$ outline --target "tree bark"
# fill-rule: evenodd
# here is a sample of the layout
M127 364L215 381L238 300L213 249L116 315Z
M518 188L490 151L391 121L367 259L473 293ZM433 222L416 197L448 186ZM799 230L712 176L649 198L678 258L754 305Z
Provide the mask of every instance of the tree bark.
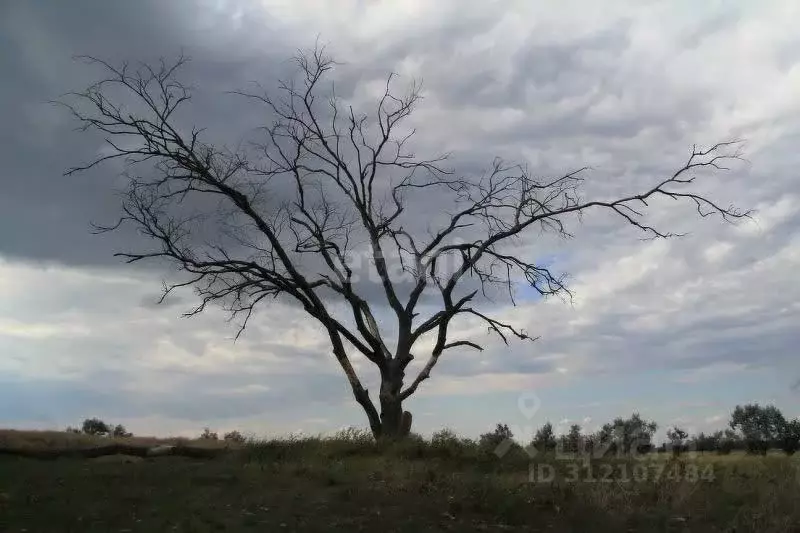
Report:
M381 402L381 438L388 439L393 439L400 438L404 435L401 434L403 414L402 404L399 399L389 399L385 401L382 397Z
M408 411L403 410L401 401L399 401L382 404L381 411L381 423L380 434L375 437L385 440L402 439L409 436L412 424L412 414Z
M412 414L408 411L403 411L401 422L401 434L403 437L407 437L410 435L412 424Z
M400 439L408 436L411 424L411 413L403 410L401 392L403 386L404 370L399 361L395 360L382 373L380 396L380 415L381 423L380 434L375 435L376 439Z

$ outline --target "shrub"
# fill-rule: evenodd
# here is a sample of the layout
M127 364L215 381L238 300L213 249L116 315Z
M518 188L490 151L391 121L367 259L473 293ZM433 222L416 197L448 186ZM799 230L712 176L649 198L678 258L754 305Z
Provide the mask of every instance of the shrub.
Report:
M236 443L240 444L246 442L246 438L237 430L233 430L224 434L223 439L224 441Z
M430 446L433 452L439 455L447 457L458 457L464 455L469 450L475 447L475 442L466 438L460 438L455 432L448 428L445 428L433 433L430 440Z
M388 441L384 443L379 443L380 446L384 446L395 456L407 459L420 459L425 457L428 448L428 444L422 436L414 432L410 432L404 438L393 441Z
M565 453L575 454L583 452L585 447L585 440L581 432L581 426L577 424L571 424L569 431L566 435L562 435L559 440L562 452Z
M108 424L98 418L92 418L90 419L85 419L82 425L82 431L84 434L98 436L104 436L109 435L112 431Z
M539 452L549 452L555 450L556 446L556 439L552 425L550 422L546 422L540 429L538 429L532 442L533 447Z
M355 455L364 453L368 451L374 453L374 449L376 442L371 432L362 428L350 426L339 430L331 436L313 439L316 446L320 447L320 452L329 455Z
M480 447L485 450L493 450L499 446L502 442L513 440L513 434L508 425L502 423L498 423L493 431L480 435L479 442Z
M351 426L338 430L329 440L359 445L368 445L374 443L374 438L371 432L367 430L353 426Z
M435 447L444 448L453 446L457 446L460 444L460 440L454 431L448 428L444 428L433 433L430 440L431 445Z
M718 438L717 450L719 454L726 455L736 449L742 448L742 444L741 440L735 432L730 429L726 429L724 433Z
M678 455L686 450L686 440L688 436L688 432L677 426L675 426L667 431L667 436L670 441L670 448L673 454Z
M647 453L652 451L652 438L658 426L655 422L642 419L639 413L634 412L629 418L618 417L611 422L603 425L597 436L599 441L595 443L595 449L599 449L605 454L614 454Z
M788 455L792 455L800 449L800 420L795 419L785 423L781 429L781 432L779 444L781 449Z
M747 453L764 455L771 445L778 444L781 439L782 430L787 424L786 419L778 408L772 405L762 406L756 403L742 406L737 405L732 413L730 423L730 429L735 431L743 439Z
M114 437L132 437L132 433L128 432L124 426L120 424L116 424L111 431L111 435Z
M202 440L219 440L218 434L216 432L212 432L207 426L203 431L199 438Z
M93 436L118 437L132 437L132 433L128 432L124 426L120 424L114 425L109 424L100 419L96 418L85 419L80 428L71 426L68 426L65 430L67 433L82 434Z
M708 434L701 432L692 439L691 445L696 451L703 452L718 451L720 442L723 438L723 431L717 431L712 434Z

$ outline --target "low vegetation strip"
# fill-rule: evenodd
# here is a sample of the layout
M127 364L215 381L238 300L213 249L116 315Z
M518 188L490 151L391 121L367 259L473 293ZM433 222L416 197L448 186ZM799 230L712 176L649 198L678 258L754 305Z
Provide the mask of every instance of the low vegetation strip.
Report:
M180 456L201 459L205 459L217 457L228 452L228 448L217 448L197 446L177 445L144 446L121 443L111 443L87 447L73 447L49 448L45 449L29 447L0 447L0 455L8 455L34 459L52 460L63 458L82 458L86 459L112 455L122 455L140 457Z
M724 455L695 452L678 455L653 453L600 458L547 452L531 458L522 446L512 446L499 458L495 451L474 441L414 438L388 444L373 443L364 435L351 430L330 438L281 439L249 442L213 461L198 461L172 457L125 462L103 462L71 458L48 462L0 455L0 532L79 531L83 532L222 531L379 531L394 532L443 531L556 531L795 532L800 531L798 457L779 453L764 456L735 452Z
M267 440L249 439L234 430L220 435L206 428L197 439L134 437L123 427L88 418L80 428L62 432L0 430L0 532L99 531L379 531L392 532L445 531L635 531L800 533L800 456L797 451L797 419L786 419L774 406L736 406L726 431L692 436L676 426L666 431L669 442L654 443L656 423L637 414L613 419L590 433L575 425L559 435L547 422L525 443L505 423L473 440L444 429L427 438L411 433L402 439L375 439L372 432L350 428L326 437L290 437Z

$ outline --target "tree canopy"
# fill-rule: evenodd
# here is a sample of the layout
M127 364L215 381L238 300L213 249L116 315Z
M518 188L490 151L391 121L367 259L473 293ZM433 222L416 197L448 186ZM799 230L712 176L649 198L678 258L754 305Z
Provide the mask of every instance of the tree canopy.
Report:
M148 238L153 247L116 254L131 263L160 258L178 267L185 277L165 285L164 296L181 287L193 287L200 301L187 315L197 314L213 303L222 305L245 328L254 310L276 298L299 305L321 327L358 403L363 407L375 437L407 434L412 419L402 404L429 378L440 357L447 351L484 349L480 340L460 335L453 323L464 318L476 319L507 344L510 339L533 340L535 336L494 315L481 296L501 288L513 302L515 284L521 280L542 297L571 295L563 274L520 253L519 238L540 232L569 237L565 222L591 211L605 211L652 239L678 236L648 221L645 211L659 197L695 207L699 218L715 215L728 222L747 216L749 212L723 206L699 192L696 181L740 158L737 142L721 142L704 149L693 146L684 162L640 190L615 198L583 199L579 191L589 169L580 167L555 176L536 176L525 165L494 159L486 172L462 175L447 166L448 154L418 157L410 148L414 131L404 123L420 103L422 89L414 83L398 94L391 74L369 114L344 102L327 81L336 64L321 47L295 57L296 76L276 82L276 91L233 91L233 96L247 98L266 119L257 139L238 149L211 143L202 127L185 125L192 90L180 77L187 58L151 65L114 64L95 58L86 58L106 73L95 84L63 101L83 129L102 133L108 146L97 158L69 170L69 175L113 161L122 161L127 185L120 220L97 231L111 231L130 224ZM364 356L381 376L377 406L351 361L354 351ZM424 224L415 205L432 196L446 219L440 225ZM409 365L422 352L427 359L413 378L405 376ZM374 280L380 296L374 299L363 292L363 280ZM388 312L392 325L375 319L377 306ZM366 252L368 263L354 268L352 258Z

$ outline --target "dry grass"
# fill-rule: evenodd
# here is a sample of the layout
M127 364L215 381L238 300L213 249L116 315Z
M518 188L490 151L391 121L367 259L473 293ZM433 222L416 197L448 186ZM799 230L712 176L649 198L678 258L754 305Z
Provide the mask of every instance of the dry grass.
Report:
M145 459L134 463L77 460L37 461L10 457L0 458L0 531L326 531L591 531L760 532L777 533L800 532L800 460L784 456L700 455L677 458L659 454L642 459L563 460L552 456L537 457L533 464L519 448L500 459L487 450L465 441L434 444L418 439L391 445L375 445L363 434L352 432L332 437L251 442L226 457L205 461L176 458ZM30 446L94 446L99 440L53 432L3 432L0 438ZM531 479L531 468L552 471L550 479ZM592 468L592 474L571 475L575 466ZM173 443L175 439L141 439L138 443ZM651 475L634 479L633 468L646 469ZM211 441L203 445L225 445Z
M175 438L160 438L143 436L125 437L101 437L69 432L28 430L0 429L0 448L9 449L58 449L87 448L99 446L111 443L121 443L145 447L160 445L175 445L179 444L203 447L219 448L230 446L229 442L219 440Z

